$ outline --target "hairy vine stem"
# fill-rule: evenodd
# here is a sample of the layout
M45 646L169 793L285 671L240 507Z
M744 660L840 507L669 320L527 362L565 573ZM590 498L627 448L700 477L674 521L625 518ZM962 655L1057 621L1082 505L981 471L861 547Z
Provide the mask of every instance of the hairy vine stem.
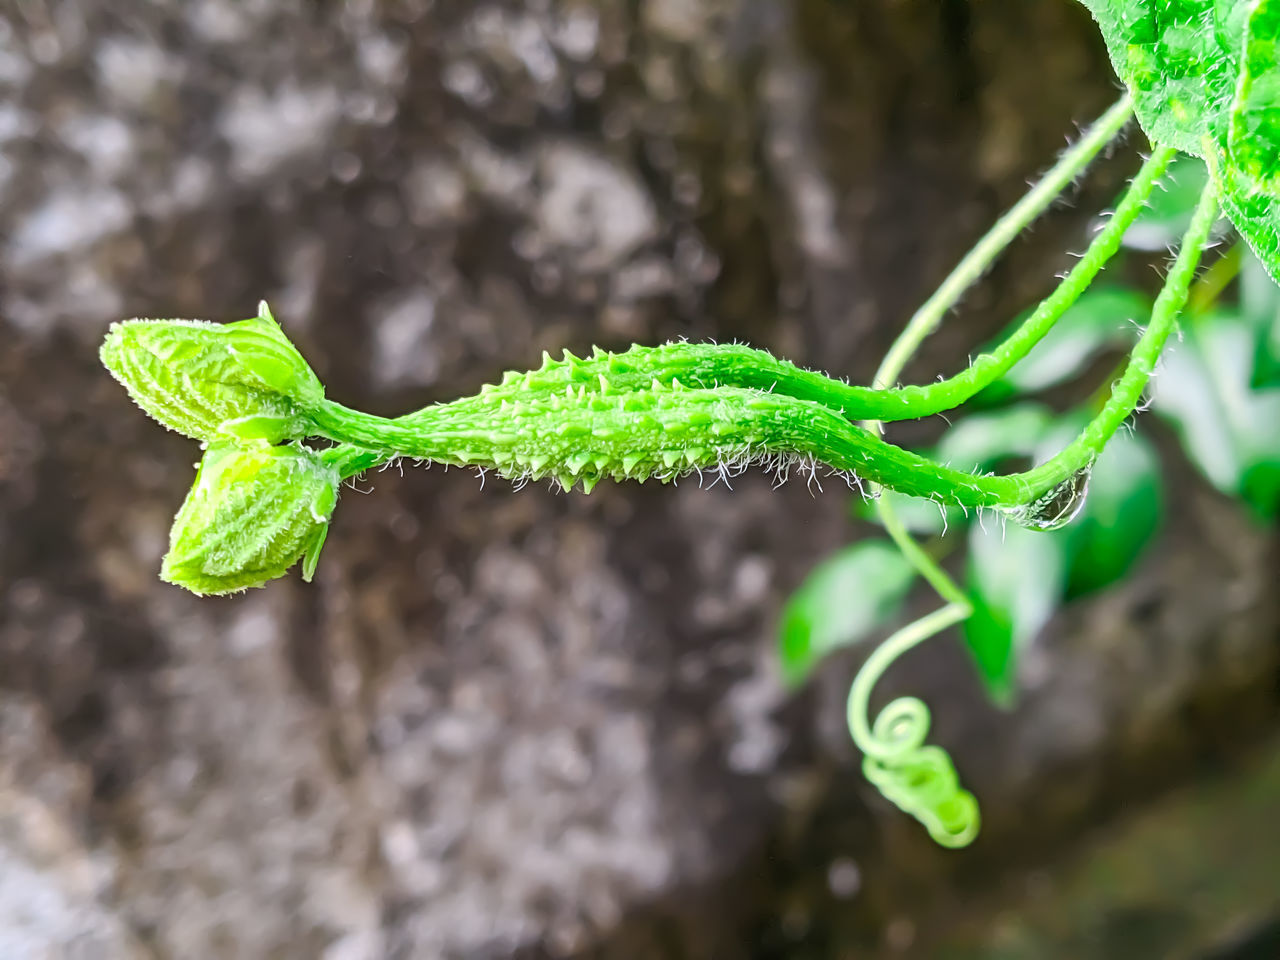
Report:
M870 692L889 665L910 648L973 615L972 602L937 561L919 546L904 527L889 498L877 497L875 507L883 527L903 554L946 603L944 607L909 624L890 636L862 666L851 687L847 709L850 735L864 755L864 774L889 800L921 821L935 841L944 846L963 847L976 838L980 823L979 807L973 795L960 787L954 767L944 750L924 745L930 725L929 709L916 697L899 697L883 708L872 728L867 722ZM873 380L873 388L887 389L895 383L906 363L968 287L983 274L997 255L1058 196L1094 153L1070 151L1054 169L985 235L914 315L888 351ZM1085 256L1001 349L1021 359L1079 296L1116 249L1177 151L1157 145L1126 193L1115 214L1087 250ZM1097 123L1080 145L1096 137L1107 143L1127 121L1133 107L1127 94ZM1000 376L1010 367L986 354L951 382L968 378L982 383L984 367L998 368ZM944 392L962 400L974 395L949 386ZM1026 350L1008 349L1021 338L1028 342ZM879 434L882 425L872 420L864 425Z
M1067 150L1049 172L982 237L951 272L936 291L916 312L887 352L873 381L873 387L882 388L891 386L924 339L935 330L943 317L1010 243L1049 207L1087 166L1101 149L1109 144L1133 115L1132 98L1126 93L1101 117L1073 147Z
M918 819L940 845L957 847L969 844L979 831L980 815L975 797L961 787L949 756L941 748L925 745L930 723L928 707L916 697L900 697L887 704L872 725L867 721L871 690L890 664L914 646L972 615L972 605L966 594L911 537L888 499L880 496L875 506L888 534L947 605L894 632L867 660L852 683L846 711L851 736L864 755L864 775L892 802ZM1057 478L1087 469L1101 449L1137 405L1164 346L1189 295L1195 272L1216 220L1218 205L1215 188L1209 184L1204 190L1178 252L1154 306L1150 322L1106 403L1075 441L1048 462L1024 474L1028 478L1040 472ZM919 343L931 329L925 322L909 325L902 338ZM896 378L898 372L887 357L875 381L881 384ZM895 354L904 362L910 351Z
M618 392L680 382L687 386L711 388L729 386L766 390L823 404L852 420L894 421L931 415L962 404L1005 374L1035 346L1078 299L1118 250L1125 234L1141 212L1176 151L1158 147L1136 175L1116 209L1063 280L1003 343L991 352L977 356L969 367L950 378L928 384L895 386L902 364L969 284L985 271L999 251L1044 210L1116 134L1133 113L1127 96L1114 105L989 232L914 317L902 337L916 341L905 354L897 342L889 352L873 387L848 384L745 346L679 343L656 347L638 347L617 356L598 351L591 357L556 360L544 355L543 367L528 373L508 373L501 384L487 389L528 397L533 392L561 391L568 384L592 391L601 375Z

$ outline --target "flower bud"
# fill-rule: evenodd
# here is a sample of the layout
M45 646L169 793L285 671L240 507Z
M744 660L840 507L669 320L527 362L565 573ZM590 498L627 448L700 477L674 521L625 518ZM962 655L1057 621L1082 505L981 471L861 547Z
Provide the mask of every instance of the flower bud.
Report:
M304 580L311 580L336 502L340 474L314 451L301 445L243 447L234 443L211 444L201 463L194 484L176 517L170 536L170 549L162 564L161 578L198 594L224 594L258 586L283 575L302 557Z
M102 362L143 410L170 429L207 442L230 438L277 442L305 437L311 431L308 411L323 400L323 388L314 372L285 335L263 301L256 318L225 324L185 320L134 320L113 324L100 352Z

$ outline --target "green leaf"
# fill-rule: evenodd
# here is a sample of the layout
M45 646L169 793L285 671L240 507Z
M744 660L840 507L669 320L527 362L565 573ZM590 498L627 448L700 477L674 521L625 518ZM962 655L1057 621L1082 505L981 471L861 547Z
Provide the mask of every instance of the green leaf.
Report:
M1223 209L1273 278L1280 283L1280 2L1276 0L1252 0L1231 5L1247 8L1234 95L1227 120L1216 124L1215 154L1209 165L1219 184Z
M1061 529L1043 532L1014 525L976 524L970 528L967 581L975 614L963 626L963 635L991 698L998 703L1011 703L1015 690L1018 650L1034 638L1066 595L1078 595L1113 582L1132 568L1158 528L1162 512L1158 460L1146 439L1125 432L1113 438L1092 468L1086 500L1075 519ZM1041 408L1025 404L1002 422L970 418L957 424L957 434L971 459L984 450L988 456L1001 446L1043 460L1072 440L1089 418L1075 414L1056 419ZM1019 433L1006 436L1002 430L990 429L996 424Z
M1061 536L1036 532L1011 524L991 522L970 527L967 584L975 612L962 625L962 634L990 697L999 705L1011 705L1016 691L1017 652L1037 634L1053 614L1063 594L1066 565L1065 543Z
M1280 0L1254 0L1252 10L1248 13L1239 75L1229 123L1227 151L1236 169L1258 190L1274 197L1280 196L1280 53Z
M1274 279L1280 282L1280 186L1280 0L1082 0L1100 25L1114 67L1133 95L1138 119L1153 142L1170 145L1205 159L1219 190L1222 208Z
M896 547L888 540L874 539L861 541L845 548L816 567L788 601L782 613L779 641L784 675L791 684L802 682L821 658L833 650L856 643L897 616L917 572Z
M1114 69L1131 91L1140 123L1152 141L1176 147L1192 155L1203 156L1206 138L1212 135L1219 118L1229 107L1236 86L1245 17L1250 0L1082 0L1100 26Z
M1151 542L1162 521L1164 509L1159 458L1150 442L1140 432L1120 431L1108 443L1092 468L1087 499L1075 520L1065 528L1050 535L1061 539L1067 559L1066 596L1074 597L1106 587L1129 573ZM1084 414L1064 416L1045 439L1042 452L1049 455L1069 443L1089 421Z
M1240 306L1242 315L1254 330L1255 344L1254 365L1250 385L1256 389L1280 386L1280 290L1254 256L1246 254L1241 265L1240 282Z
M1120 433L1111 440L1094 466L1085 507L1075 522L1063 531L1069 559L1066 596L1074 597L1109 586L1127 575L1148 548L1161 524L1164 510L1159 460L1149 441L1139 433Z
M1240 491L1241 499L1253 508L1254 512L1264 520L1274 522L1280 514L1280 451L1272 451L1271 455L1260 458L1246 467L1241 476Z
M1190 458L1215 487L1241 498L1263 517L1274 518L1280 509L1275 473L1280 470L1280 388L1251 389L1250 384L1257 340L1249 319L1237 314L1217 310L1196 320L1182 342L1166 355L1153 387L1154 410L1173 423Z
M1224 162L1213 171L1219 187L1222 208L1238 231L1275 281L1280 283L1280 199L1256 189L1247 177L1228 163Z

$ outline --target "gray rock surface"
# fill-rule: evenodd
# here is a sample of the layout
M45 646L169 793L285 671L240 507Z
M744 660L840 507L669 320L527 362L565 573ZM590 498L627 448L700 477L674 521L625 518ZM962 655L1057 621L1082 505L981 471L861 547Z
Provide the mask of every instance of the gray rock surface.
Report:
M7 957L408 957L811 958L907 951L950 923L971 889L1072 845L1083 830L1276 722L1276 544L1169 461L1179 508L1161 546L1126 588L1064 613L1027 658L1024 704L1011 716L986 707L961 650L945 639L912 656L886 685L934 703L936 731L986 805L985 839L964 855L942 853L863 784L841 717L853 660L839 656L798 696L783 691L771 647L777 609L815 560L853 535L844 494L743 476L734 488L602 486L589 498L510 488L455 471L381 472L346 494L314 584L287 580L235 600L199 600L159 583L155 574L197 450L143 418L95 361L106 322L126 315L244 317L265 295L338 400L389 413L460 394L549 350L689 338L743 339L863 381L906 314L1074 129L1104 109L1116 88L1089 19L1068 0L921 3L748 0L551 2L199 0L94 4L56 0L0 10L0 855L0 955ZM1049 282L1081 235L1082 214L1056 212L996 268L910 372L921 379L948 370ZM1103 206L1133 163L1129 152L1101 165L1079 196L1083 212Z

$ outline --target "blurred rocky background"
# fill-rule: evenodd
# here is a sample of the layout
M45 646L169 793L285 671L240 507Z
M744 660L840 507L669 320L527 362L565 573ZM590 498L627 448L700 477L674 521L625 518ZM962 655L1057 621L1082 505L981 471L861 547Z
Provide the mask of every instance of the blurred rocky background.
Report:
M885 684L935 705L935 731L984 805L985 833L967 852L943 852L863 782L841 711L861 650L836 657L799 693L782 687L773 646L778 607L818 559L859 532L844 492L744 475L732 490L604 484L588 498L434 469L376 473L345 494L314 584L290 578L236 599L194 599L155 575L198 451L136 411L95 360L108 321L133 315L241 319L265 296L338 400L387 414L454 397L552 350L692 338L741 339L864 382L902 321L991 220L1119 90L1091 21L1071 0L101 0L11 0L0 5L0 958L600 958L708 960L881 957L1272 957L1280 955L1280 598L1276 542L1165 450L1174 511L1157 548L1125 586L1066 609L1026 656L1021 704L1010 714L989 707L955 638L941 638L909 657ZM1144 146L1136 135L999 264L909 371L918 380L961 368L970 350L1051 285Z

